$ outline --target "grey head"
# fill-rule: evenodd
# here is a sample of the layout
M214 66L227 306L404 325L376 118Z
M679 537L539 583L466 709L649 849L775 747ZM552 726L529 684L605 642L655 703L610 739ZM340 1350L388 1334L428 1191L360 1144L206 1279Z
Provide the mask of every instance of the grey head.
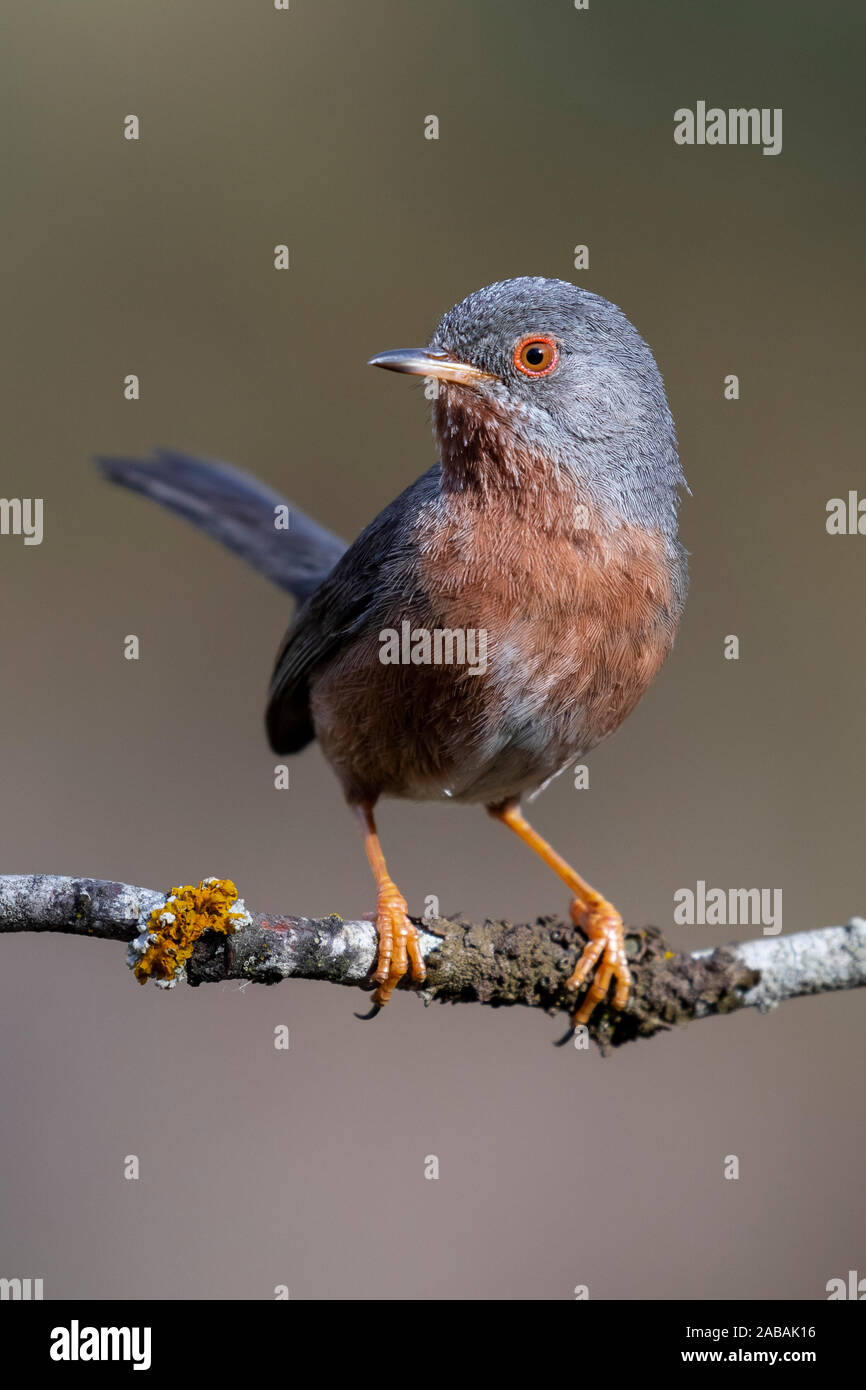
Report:
M567 282L535 276L497 282L469 295L443 316L426 349L380 354L370 364L438 379L433 421L445 468L457 465L482 420L487 437L495 437L504 478L513 476L527 452L566 472L605 513L645 527L657 527L672 541L676 535L679 488L686 485L677 454L675 433L662 378L648 345L617 305Z

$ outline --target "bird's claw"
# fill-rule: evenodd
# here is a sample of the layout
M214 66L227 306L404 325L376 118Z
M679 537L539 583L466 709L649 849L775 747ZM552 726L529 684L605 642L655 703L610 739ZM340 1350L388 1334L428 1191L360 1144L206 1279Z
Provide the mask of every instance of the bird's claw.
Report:
M411 967L412 980L420 984L427 978L418 929L407 916L407 902L392 884L380 891L377 907L378 958L373 980L379 985L373 997L376 1010L387 1003L397 985Z
M589 905L575 898L571 905L571 918L588 936L589 940L565 986L568 990L580 988L589 982L585 996L572 1020L573 1028L588 1023L596 1007L606 999L611 981L616 983L612 1007L621 1011L627 1003L632 981L626 954L623 922L619 912L609 903L600 897Z

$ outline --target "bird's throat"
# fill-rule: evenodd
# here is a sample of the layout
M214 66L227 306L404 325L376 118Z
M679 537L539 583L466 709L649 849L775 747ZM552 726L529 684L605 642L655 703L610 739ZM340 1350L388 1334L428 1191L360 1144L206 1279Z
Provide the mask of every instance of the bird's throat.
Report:
M478 392L450 388L440 391L433 405L434 430L440 447L443 492L462 494L467 504L499 514L503 506L535 526L547 529L552 524L559 530L564 513L570 517L585 503L593 513L598 513L573 470L565 466L539 441L531 439L528 421Z
M510 416L506 409L478 392L456 388L447 388L440 391L434 402L433 411L434 430L440 447L445 484L455 489L484 493L517 490L532 484L533 478L543 471L549 474L552 462L529 442L518 418Z

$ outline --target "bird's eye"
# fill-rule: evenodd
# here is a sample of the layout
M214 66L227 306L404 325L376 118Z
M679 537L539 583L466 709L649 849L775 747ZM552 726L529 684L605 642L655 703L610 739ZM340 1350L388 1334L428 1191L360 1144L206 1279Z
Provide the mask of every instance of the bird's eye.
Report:
M559 357L558 349L554 338L534 335L518 341L513 354L513 362L518 371L529 376L541 376L549 374L556 368Z

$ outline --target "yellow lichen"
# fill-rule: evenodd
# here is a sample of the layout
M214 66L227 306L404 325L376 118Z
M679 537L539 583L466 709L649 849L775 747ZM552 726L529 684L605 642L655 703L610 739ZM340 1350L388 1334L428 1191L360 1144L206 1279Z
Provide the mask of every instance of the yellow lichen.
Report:
M237 889L232 881L209 878L197 884L173 888L166 902L151 913L146 931L157 939L150 942L134 968L134 974L142 985L150 979L172 982L180 975L193 950L195 944L206 930L230 934L236 930L236 922L245 920L246 914L243 910L235 912L229 910L238 899Z

